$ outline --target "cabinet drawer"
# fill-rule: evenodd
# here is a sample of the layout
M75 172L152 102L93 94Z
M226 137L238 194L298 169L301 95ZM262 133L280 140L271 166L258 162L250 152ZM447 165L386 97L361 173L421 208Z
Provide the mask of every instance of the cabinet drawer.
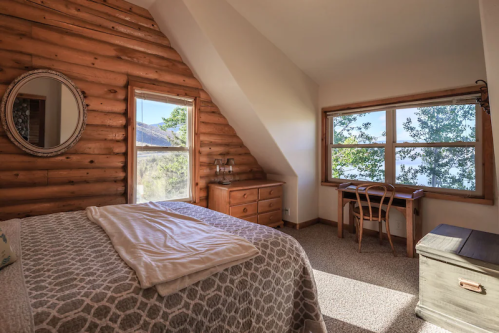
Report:
M275 198L277 199L273 199L261 201L258 202L258 213L262 213L277 210L281 211L282 207L281 200L281 198Z
M257 214L257 204L255 201L254 203L246 204L235 206L230 207L230 215L236 217L241 217L246 216L253 215Z
M268 225L280 222L282 220L281 217L282 216L281 211L275 211L273 212L261 214L258 215L258 224Z
M259 200L271 199L272 198L277 198L282 196L282 186L277 186L273 187L269 187L261 188L259 190Z
M257 201L258 195L258 190L256 189L250 189L248 190L231 191L230 194L230 205L234 205L251 202L256 201Z
M420 295L417 313L424 319L428 312L437 312L452 318L491 332L499 332L499 278L473 270L446 263L420 255ZM474 290L473 282L479 284L478 288L473 291L468 290L459 285L463 279L463 285Z
M241 219L254 223L258 223L258 216L256 215L253 216L241 217Z

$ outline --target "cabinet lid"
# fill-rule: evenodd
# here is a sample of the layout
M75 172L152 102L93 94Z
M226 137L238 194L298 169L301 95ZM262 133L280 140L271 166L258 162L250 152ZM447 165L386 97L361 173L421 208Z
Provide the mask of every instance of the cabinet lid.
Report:
M448 260L486 267L494 269L499 269L499 235L445 224L441 224L426 236L417 244L416 249L418 253L444 261Z

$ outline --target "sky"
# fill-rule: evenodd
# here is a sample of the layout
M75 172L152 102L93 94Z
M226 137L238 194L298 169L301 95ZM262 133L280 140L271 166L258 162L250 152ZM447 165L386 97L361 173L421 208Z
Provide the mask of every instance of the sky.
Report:
M162 117L166 118L170 116L172 111L179 105L177 105L161 102L151 101L147 100L137 99L136 110L136 117L137 121L145 123L149 125L163 123Z

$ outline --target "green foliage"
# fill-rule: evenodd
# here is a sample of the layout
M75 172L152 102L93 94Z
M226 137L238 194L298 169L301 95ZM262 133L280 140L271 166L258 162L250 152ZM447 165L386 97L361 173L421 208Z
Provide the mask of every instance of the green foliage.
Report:
M140 152L137 161L137 170L138 184L143 184L143 194L139 202L176 199L188 197L189 191L189 153L186 151L179 151L175 152ZM169 137L173 147L187 147L187 108L183 107L176 107L168 118L163 118L164 125L159 126L164 131L175 129L176 131Z
M187 107L176 107L168 118L162 118L165 125L160 125L160 128L164 131L171 129L178 129L177 133L173 133L173 137L169 139L171 140L172 146L177 147L187 147Z
M397 178L398 183L413 185L422 185L426 186L475 191L475 149L468 147L428 147L424 148L406 147L397 150L397 159L411 161L422 160L418 166L408 166L402 165L400 174ZM475 112L475 105L450 105L418 108L416 113L417 119L417 127L413 124L411 118L407 118L403 125L404 130L410 135L414 142L432 143L437 142L472 142L476 140ZM419 184L417 179L423 175L427 180L427 184Z
M366 180L380 182L384 181L385 176L384 167L384 148L335 148L332 152L332 177L340 179L353 179ZM378 138L367 133L373 124L366 122L359 126L354 125L358 119L363 117L367 114L357 114L337 117L334 118L333 142L337 144L366 144L375 143ZM384 137L387 134L381 133Z

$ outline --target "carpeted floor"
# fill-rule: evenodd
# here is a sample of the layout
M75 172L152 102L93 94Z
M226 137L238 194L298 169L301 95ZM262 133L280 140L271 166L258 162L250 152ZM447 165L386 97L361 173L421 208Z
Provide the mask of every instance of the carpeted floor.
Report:
M375 237L365 237L362 243L363 253L357 253L357 245L354 241L354 236L345 231L345 239L337 239L337 229L327 225L317 224L301 230L284 227L281 230L297 239L304 248L314 269L314 276L317 284L321 309L329 332L361 333L374 332L393 332L402 333L421 332L442 333L446 331L416 317L414 311L418 298L418 259L410 259L405 256L405 245L396 243L397 258L393 256L387 239L381 246Z

